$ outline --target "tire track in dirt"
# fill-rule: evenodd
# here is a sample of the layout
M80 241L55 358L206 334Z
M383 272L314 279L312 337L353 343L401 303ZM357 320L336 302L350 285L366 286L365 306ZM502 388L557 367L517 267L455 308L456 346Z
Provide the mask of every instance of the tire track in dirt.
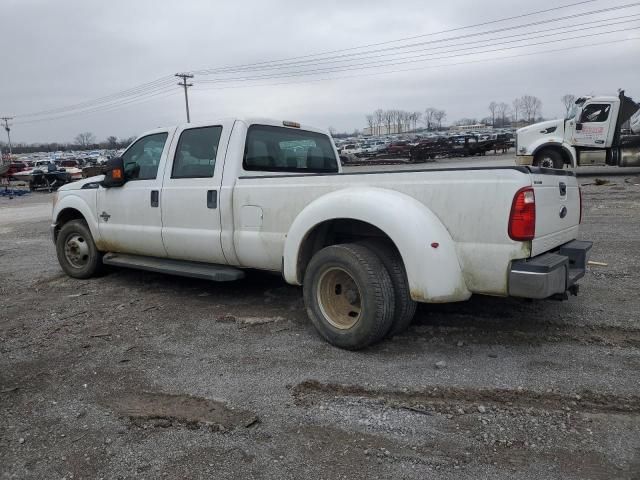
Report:
M522 410L530 408L551 411L570 411L587 413L640 414L640 396L632 395L622 395L599 393L587 390L574 394L562 393L550 391L544 392L522 389L484 389L437 386L421 389L399 389L369 388L358 385L324 383L314 380L306 380L294 386L291 392L296 403L300 405L311 405L317 400L330 400L343 397L353 397L379 401L391 407L407 409L420 413L441 412L450 412L452 405L465 407L481 405L485 408Z
M442 318L433 318L418 320L418 324L412 327L411 335L417 334L422 337L439 338L453 342L460 340L470 343L506 344L575 343L582 345L598 345L611 347L636 348L640 347L640 330L636 329L613 326L602 326L567 324L560 324L547 321L539 322L523 322L493 318L489 319L485 318L478 319L477 315L455 315Z

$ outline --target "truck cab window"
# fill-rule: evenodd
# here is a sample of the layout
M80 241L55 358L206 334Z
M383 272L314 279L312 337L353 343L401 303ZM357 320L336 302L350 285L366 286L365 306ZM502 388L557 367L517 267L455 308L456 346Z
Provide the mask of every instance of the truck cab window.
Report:
M161 157L167 138L168 134L164 132L146 136L136 141L131 147L126 150L122 156L124 161L126 177L131 180L147 180L156 178Z
M335 152L328 136L320 133L288 128L263 125L251 125L248 130L244 155L243 166L245 170L261 171L312 172L337 172L338 168Z
M610 112L611 106L610 104L590 104L585 107L582 113L580 123L584 123L603 122L607 120Z
M212 177L214 173L216 157L221 134L222 130L222 126L209 126L207 127L195 128L184 130L180 136L174 159L171 178L208 178Z

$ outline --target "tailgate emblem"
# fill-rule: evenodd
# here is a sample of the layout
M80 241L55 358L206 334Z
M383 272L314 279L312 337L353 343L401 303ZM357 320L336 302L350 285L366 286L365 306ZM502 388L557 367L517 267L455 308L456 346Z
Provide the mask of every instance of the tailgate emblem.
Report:
M559 185L559 189L561 197L566 195L566 185L564 182L560 182Z
M560 218L565 218L567 214L567 210L566 206L562 206L562 207L559 213Z

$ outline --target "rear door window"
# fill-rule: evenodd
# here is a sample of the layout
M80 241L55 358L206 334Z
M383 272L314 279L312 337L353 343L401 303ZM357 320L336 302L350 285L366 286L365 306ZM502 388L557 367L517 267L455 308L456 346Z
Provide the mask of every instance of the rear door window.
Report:
M221 126L206 126L208 127L194 128L185 130L181 133L174 159L171 178L209 178L213 176L214 172L216 159L222 128Z
M243 166L245 170L253 171L318 172L338 172L337 160L332 144L328 136L324 134L297 129L262 125L251 125L248 130L245 148Z

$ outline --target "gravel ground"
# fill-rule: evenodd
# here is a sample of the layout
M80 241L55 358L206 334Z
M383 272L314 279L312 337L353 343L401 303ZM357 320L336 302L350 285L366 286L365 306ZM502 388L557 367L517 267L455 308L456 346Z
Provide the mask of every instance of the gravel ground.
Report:
M220 284L127 270L112 270L92 280L74 280L63 275L48 236L50 194L36 193L12 200L0 199L0 478L252 478L557 479L640 479L640 402L638 372L640 368L640 185L640 177L611 177L608 184L596 185L592 178L581 178L586 206L581 237L595 241L591 259L608 263L607 267L593 267L582 281L580 295L564 302L475 297L465 303L435 306L421 305L409 332L361 352L340 351L321 340L305 317L300 289L286 285L279 277L252 271L243 282Z

